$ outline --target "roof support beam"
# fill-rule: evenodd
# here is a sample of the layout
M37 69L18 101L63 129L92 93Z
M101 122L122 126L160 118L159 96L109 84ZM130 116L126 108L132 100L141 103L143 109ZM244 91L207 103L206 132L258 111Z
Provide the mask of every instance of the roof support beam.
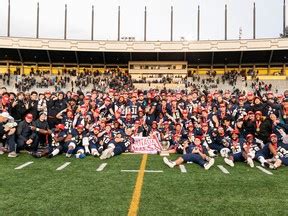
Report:
M130 52L130 61L134 61L132 59L132 52Z
M77 64L78 65L79 65L79 61L77 53L77 51L75 51L75 57Z
M243 64L242 63L243 55L243 51L242 50L240 56L239 65Z
M268 65L270 65L273 57L274 50L271 50L270 56L269 59Z
M18 55L21 62L23 63L23 59L21 53L19 49L17 49Z
M52 63L51 60L49 50L47 50L47 55L50 65Z
M102 51L103 55L103 62L105 66L106 64L106 60L104 51L103 53Z

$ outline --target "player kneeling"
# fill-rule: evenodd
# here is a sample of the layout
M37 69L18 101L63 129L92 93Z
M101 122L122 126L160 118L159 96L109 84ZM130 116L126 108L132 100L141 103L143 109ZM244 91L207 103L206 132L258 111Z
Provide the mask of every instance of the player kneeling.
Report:
M260 144L256 142L253 135L252 134L248 134L246 137L246 141L243 145L243 149L241 151L243 152L239 152L238 153L231 155L227 158L224 157L224 159L225 163L231 166L234 166L234 161L245 161L245 159L247 163L252 169L254 166L254 164L253 159L255 158L255 154L260 150ZM238 148L237 145L236 144L235 149L241 150L239 148L240 146L241 146L239 142L239 147ZM232 151L233 153L233 148Z
M201 166L206 170L210 169L214 164L215 161L214 158L209 158L205 152L205 149L202 147L201 142L201 137L195 137L194 142L195 143L190 144L188 147L187 153L183 155L174 161L172 161L165 157L163 159L164 163L170 167L170 168L174 168L174 166L179 165L180 165L185 162L192 162L196 163ZM185 146L186 147L187 149L187 146Z
M115 137L113 141L109 143L107 149L105 149L100 157L101 160L110 158L111 157L122 154L122 153L127 152L130 145L133 141L132 134L132 130L131 128L127 128L125 131L125 134L118 133Z

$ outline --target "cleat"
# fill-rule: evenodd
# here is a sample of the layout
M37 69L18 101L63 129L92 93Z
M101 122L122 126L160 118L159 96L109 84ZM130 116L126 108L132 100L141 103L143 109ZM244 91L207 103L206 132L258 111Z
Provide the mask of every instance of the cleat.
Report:
M100 157L101 160L103 160L107 158L108 150L109 149L105 149L102 153Z
M265 168L269 168L270 166L270 164L266 161L263 163L261 163L261 166Z
M247 159L247 163L252 169L254 167L254 163L252 159L249 157Z
M85 154L88 155L92 154L91 153L89 149L87 150L85 150Z
M85 154L81 153L80 154L76 154L75 157L81 159L85 158L87 156Z
M175 162L173 162L166 157L163 157L163 162L171 168L174 168L175 164L176 166Z
M112 151L113 153L114 148L108 148L103 151L101 156L100 157L101 160L107 159L111 157L112 155Z
M228 165L232 167L234 167L234 162L231 160L227 158L224 158L224 162Z
M41 156L42 156L40 152L31 152L30 154L35 158L41 158Z
M14 158L18 156L18 155L14 150L12 153L11 151L8 155L9 158Z
M210 149L208 152L209 156L212 157L216 157L217 155L215 150Z
M204 164L204 168L205 170L209 170L214 164L215 160L214 158L210 158L208 162Z
M70 158L72 156L74 149L71 149L67 151L66 156L68 158Z
M269 169L276 170L277 168L274 164L270 164L269 167Z
M100 155L98 151L97 151L93 153L94 158L95 157L99 157Z
M101 155L103 151L103 146L100 146L98 150L99 154Z
M51 153L47 155L47 159L48 157L49 159L53 157L53 154Z

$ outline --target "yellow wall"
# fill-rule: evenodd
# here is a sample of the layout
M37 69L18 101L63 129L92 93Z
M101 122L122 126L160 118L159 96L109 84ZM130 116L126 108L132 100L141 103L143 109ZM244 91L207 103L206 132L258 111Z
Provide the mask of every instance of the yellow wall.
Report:
M270 73L268 73L268 68L259 68L261 67L255 69L259 71L259 75L262 76L273 75L273 73L277 72L281 72L282 68L283 67L271 67L270 69ZM32 66L24 66L24 74L29 75L31 68L32 67L33 67L35 72L36 70L36 65L32 65ZM62 74L62 71L63 67L54 67L56 66L52 67L52 72L53 76L58 74L58 69ZM211 70L209 69L211 68L200 68L198 72L199 72L199 75L206 75L207 71ZM214 68L218 75L224 74L224 68ZM0 73L4 73L7 72L7 66L5 65L1 65L0 68ZM14 70L15 71L17 67L21 69L22 68L21 66L17 66L9 65L10 70L13 75ZM46 70L44 71L50 70L50 66L42 66L37 68L41 71ZM100 73L104 73L105 69L106 68L96 68L94 66L92 71L96 71L97 69ZM83 73L84 69L84 67L80 67L79 69L80 73ZM238 68L227 68L227 72L235 69L238 70ZM288 67L286 67L285 73L284 75L288 76ZM197 71L197 68L188 68L188 70L195 71ZM73 67L69 68L66 67L67 70L72 69L76 69L77 71L77 67ZM240 68L247 71L252 68ZM91 67L86 67L87 70L91 70Z
M270 71L270 75L273 75L273 73L277 72L281 73L282 68L271 68Z
M7 71L7 66L0 66L0 73L6 73Z
M269 76L265 75L267 76L259 76L259 80L286 80L286 76L272 76L274 75ZM251 80L251 76L249 76L248 75L247 80Z
M62 67L52 67L52 75L57 75L58 73L59 70L61 75L62 71Z

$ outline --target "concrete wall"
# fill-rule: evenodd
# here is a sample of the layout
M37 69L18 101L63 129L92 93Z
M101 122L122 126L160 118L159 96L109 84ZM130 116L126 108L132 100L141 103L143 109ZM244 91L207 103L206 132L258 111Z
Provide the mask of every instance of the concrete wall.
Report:
M273 50L288 49L288 39L268 39L246 40L210 41L176 41L172 42L164 41L150 41L146 42L140 41L135 41L131 42L127 41L99 41L77 40L44 39L25 38L7 37L0 37L0 48L8 48L31 49L57 50L86 51L128 52L193 52L232 51Z

